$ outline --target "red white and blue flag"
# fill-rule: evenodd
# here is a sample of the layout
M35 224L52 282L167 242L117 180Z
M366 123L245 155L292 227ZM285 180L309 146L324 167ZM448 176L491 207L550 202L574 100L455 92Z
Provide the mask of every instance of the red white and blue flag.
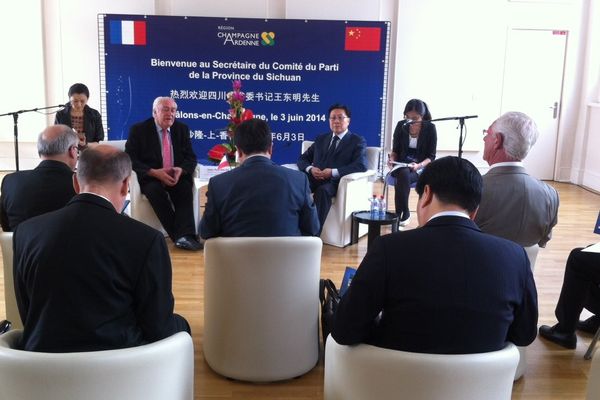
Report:
M110 40L111 44L132 45L137 45L146 46L146 21L134 21L128 20L116 21L110 21Z

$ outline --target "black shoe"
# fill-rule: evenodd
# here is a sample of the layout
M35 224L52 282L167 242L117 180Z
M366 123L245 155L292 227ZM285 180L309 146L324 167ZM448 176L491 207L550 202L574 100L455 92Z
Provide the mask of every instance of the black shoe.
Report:
M184 236L182 237L181 237L175 241L175 246L181 249L193 251L197 251L203 249L203 245L196 240L193 236Z
M578 321L576 328L578 330L592 334L595 334L600 327L600 317L595 315L590 317L584 321Z
M557 325L552 326L542 325L539 329L540 336L557 344L568 349L576 349L577 338L574 333L561 333L556 330Z

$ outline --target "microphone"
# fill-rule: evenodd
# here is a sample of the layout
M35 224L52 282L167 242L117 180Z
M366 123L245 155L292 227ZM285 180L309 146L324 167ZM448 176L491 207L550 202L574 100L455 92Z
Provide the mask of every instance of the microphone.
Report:
M403 125L406 126L404 125L409 125L415 122L417 121L415 121L410 119L406 119Z

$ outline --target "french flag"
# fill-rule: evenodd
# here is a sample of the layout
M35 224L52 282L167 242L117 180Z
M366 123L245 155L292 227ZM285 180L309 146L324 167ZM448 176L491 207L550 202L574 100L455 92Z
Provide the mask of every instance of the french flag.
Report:
M130 21L124 20L122 21L110 21L110 40L111 44L134 45L146 46L146 21Z

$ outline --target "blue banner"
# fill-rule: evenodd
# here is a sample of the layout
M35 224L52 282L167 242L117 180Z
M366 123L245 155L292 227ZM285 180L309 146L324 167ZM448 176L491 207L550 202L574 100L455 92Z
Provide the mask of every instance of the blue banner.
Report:
M334 103L346 104L352 111L350 130L365 137L369 146L381 146L385 125L385 111L389 22L354 21L291 20L122 15L104 15L101 24L101 69L104 98L102 110L111 140L126 139L131 125L151 117L152 101L158 96L172 96L178 104L177 118L190 127L193 146L200 162L208 164L207 153L210 148L227 140L225 129L229 121L229 106L226 99L234 80L241 80L246 97L244 107L252 110L256 117L265 119L271 127L274 143L273 160L278 163L292 163L298 159L302 140L312 140L318 134L329 131L327 109Z

